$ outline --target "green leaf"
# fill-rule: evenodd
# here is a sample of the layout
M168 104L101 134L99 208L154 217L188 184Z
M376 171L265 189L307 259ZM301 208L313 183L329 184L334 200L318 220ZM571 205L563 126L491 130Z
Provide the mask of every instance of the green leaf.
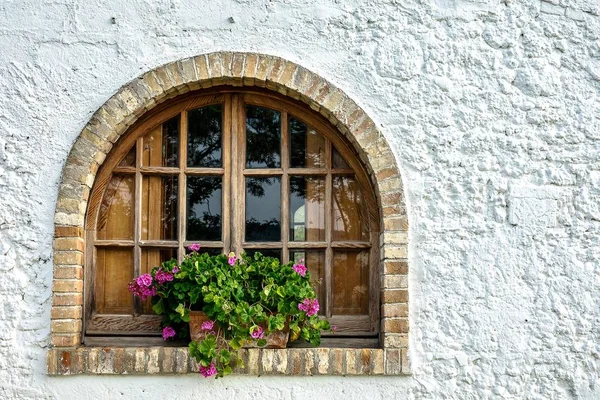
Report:
M260 339L257 341L257 345L261 347L265 346L267 344L267 340L265 339Z
M155 304L154 304L152 308L155 313L159 315L163 314L165 312L165 308L164 303L162 298Z

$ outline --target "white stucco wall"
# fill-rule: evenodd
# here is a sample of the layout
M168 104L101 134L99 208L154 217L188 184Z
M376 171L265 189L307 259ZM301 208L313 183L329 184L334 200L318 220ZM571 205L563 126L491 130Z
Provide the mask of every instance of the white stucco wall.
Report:
M600 398L600 3L596 0L471 0L373 1L127 0L2 0L0 10L0 399L61 398L69 399L190 398L283 399L360 398L379 399L406 398ZM145 71L180 58L220 50L253 51L281 56L308 68L336 84L366 110L392 145L403 175L410 219L410 357L414 372L412 377L232 377L217 381L197 377L46 377L45 354L49 341L53 219L60 173L70 147L92 113L124 83Z

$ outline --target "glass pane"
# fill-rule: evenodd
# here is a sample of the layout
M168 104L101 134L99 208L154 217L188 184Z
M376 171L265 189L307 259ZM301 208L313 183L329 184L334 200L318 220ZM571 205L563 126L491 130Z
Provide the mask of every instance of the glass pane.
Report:
M97 225L97 239L133 239L134 223L134 206L135 180L133 175L113 175L107 187L100 207Z
M143 248L141 254L141 273L150 273L153 268L160 266L162 262L177 258L177 248ZM142 302L142 313L154 315L155 314L152 309L151 299L149 298Z
M281 179L278 177L246 177L245 238L246 241L281 241L281 234L280 222L281 216Z
M178 167L179 141L179 121L180 117L176 116L153 130L144 137L143 142L144 147L143 151L142 166L169 167Z
M303 250L294 250L290 252L290 262L305 264L311 277L311 285L315 290L320 306L319 314L324 316L325 312L326 286L324 281L325 277L325 251Z
M277 168L281 167L280 158L280 144L281 140L280 117L280 113L276 111L261 107L253 106L247 106L246 113L246 168Z
M201 177L187 176L187 226L186 239L189 241L199 240L206 241L220 241L222 237L222 177Z
M136 149L135 144L133 147L121 161L120 160L119 166L126 167L135 167L136 157Z
M96 287L95 294L96 304L96 308L99 313L132 314L134 310L133 307L133 296L127 289L128 284L133 278L134 265L133 258L133 250L130 248L96 248L96 277L95 281Z
M334 254L332 279L333 295L333 307L332 314L337 315L345 315L368 314L369 298L369 251L335 251Z
M325 241L325 213L324 209L325 189L325 181L323 178L303 177L290 177L290 241Z
M336 169L350 169L350 167L342 156L334 146L333 148L333 152L332 156L333 168Z
M142 183L142 240L177 240L178 191L178 182L176 176L143 176Z
M213 105L189 111L188 116L188 156L187 165L190 167L222 167L222 140L221 136L222 130L222 105Z
M246 249L245 251L248 256L253 257L255 253L260 252L263 256L277 258L281 261L281 250L279 249Z
M289 124L290 142L290 166L293 168L325 168L325 138L320 134L302 122L290 116Z
M358 183L353 177L345 176L333 176L333 241L350 240L369 240L368 218L366 209Z

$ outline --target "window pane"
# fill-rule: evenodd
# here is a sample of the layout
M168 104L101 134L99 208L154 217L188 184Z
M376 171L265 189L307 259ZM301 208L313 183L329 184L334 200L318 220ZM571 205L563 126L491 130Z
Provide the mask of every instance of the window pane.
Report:
M261 107L251 106L247 106L246 111L246 168L277 168L281 167L280 158L280 152L281 134L280 129L280 113L276 111Z
M96 248L96 269L97 269L95 282L96 288L95 294L96 298L97 312L102 313L129 314L133 313L133 295L127 290L127 285L133 278L134 263L133 262L133 250L129 248Z
M105 191L103 199L100 207L97 225L97 239L133 239L134 221L134 202L135 184L133 175L113 175Z
M320 306L319 315L325 315L325 310L326 288L324 280L325 278L325 251L303 250L294 250L290 252L290 261L297 263L303 263L307 268L311 276L311 285L315 290Z
M325 241L325 213L324 209L325 187L325 182L323 178L303 177L290 177L290 241Z
M197 177L187 176L187 226L186 239L189 241L199 240L208 241L220 241L222 237L222 177Z
M222 167L222 105L212 105L189 111L188 116L188 156L187 165L190 167Z
M313 129L309 128L306 124L290 116L289 124L290 142L290 166L293 168L325 168L325 141L324 137Z
M350 169L350 167L342 156L334 146L333 148L333 152L332 156L333 168L336 169Z
M255 253L260 252L263 256L277 258L281 261L281 250L279 249L246 249L245 251L248 256L253 257Z
M369 298L369 251L335 251L334 254L332 279L333 295L333 315L345 315L368 314Z
M143 151L142 166L171 167L178 167L179 139L179 121L180 117L176 116L153 130L144 137L143 144L144 148Z
M153 268L160 266L162 262L177 258L177 248L143 248L141 254L141 272L142 274L151 272ZM154 315L155 314L152 309L151 299L149 298L142 302L142 313Z
M245 231L245 241L281 241L281 236L280 220L281 218L281 182L279 177L246 177L246 184Z
M136 148L134 145L133 147L121 161L120 160L119 166L126 167L135 167L136 157Z
M369 240L369 235L368 220L366 207L362 200L361 192L357 181L353 177L345 176L333 176L333 240Z
M142 240L177 240L178 191L178 181L176 176L143 176L142 183Z

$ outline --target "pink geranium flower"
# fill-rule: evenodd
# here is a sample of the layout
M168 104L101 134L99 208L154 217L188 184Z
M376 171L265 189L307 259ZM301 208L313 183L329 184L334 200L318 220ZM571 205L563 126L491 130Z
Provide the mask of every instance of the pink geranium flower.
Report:
M200 250L201 247L200 244L192 244L188 246L188 250L196 252Z
M168 339L173 337L176 335L176 331L171 327L165 327L162 332L163 341L164 340L168 340Z
M298 307L300 310L305 312L308 317L312 316L316 314L319 310L319 304L317 299L306 299L302 301L304 302L298 304Z
M202 331L210 331L213 329L214 325L214 321L210 320L202 323L201 328Z
M307 267L304 264L300 263L298 264L294 264L292 268L294 271L303 277L305 277L307 271Z
M258 326L255 326L250 333L252 338L257 339L262 339L264 335L264 333L262 327Z
M229 258L228 262L230 266L234 266L236 262L237 258L234 252L230 252L228 256Z
M209 367L200 366L199 369L200 374L206 378L213 376L217 374L217 371L214 365L214 363L211 363Z

